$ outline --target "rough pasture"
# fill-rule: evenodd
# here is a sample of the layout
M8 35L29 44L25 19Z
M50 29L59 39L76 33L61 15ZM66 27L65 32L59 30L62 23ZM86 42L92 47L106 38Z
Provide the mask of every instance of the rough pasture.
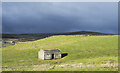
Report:
M116 35L111 35L113 36L107 35L105 36L54 36L38 40L22 44L18 44L11 46L2 48L2 52L3 60L2 58L3 64L3 71L34 71L32 70L39 71L60 71L98 71L117 71L118 69L118 36ZM41 48L46 49L54 49L59 48L63 53L67 53L69 54L65 57L61 59L55 60L39 60L38 57L38 52Z

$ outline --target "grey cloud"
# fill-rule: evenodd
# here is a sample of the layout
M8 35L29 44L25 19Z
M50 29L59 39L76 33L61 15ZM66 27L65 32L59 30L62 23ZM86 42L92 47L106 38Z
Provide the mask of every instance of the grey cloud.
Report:
M118 23L117 25L118 20L117 19L118 13L117 8L118 10L117 3L93 3L95 2L90 3L78 2L79 3L73 2L69 3L65 2L57 2L59 3L53 2L48 3L46 2L41 2L37 3L33 2L28 3L22 2L24 3L15 3L9 2L11 3L3 3L3 33L41 33L56 32L60 32L79 31L88 31L88 30L92 31L96 31L106 33L115 33L119 32L117 31Z

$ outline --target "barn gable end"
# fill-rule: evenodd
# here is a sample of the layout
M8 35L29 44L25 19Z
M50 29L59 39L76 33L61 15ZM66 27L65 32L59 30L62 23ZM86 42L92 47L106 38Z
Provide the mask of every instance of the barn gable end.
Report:
M39 59L43 59L44 61L44 50L42 48L38 53L38 57Z

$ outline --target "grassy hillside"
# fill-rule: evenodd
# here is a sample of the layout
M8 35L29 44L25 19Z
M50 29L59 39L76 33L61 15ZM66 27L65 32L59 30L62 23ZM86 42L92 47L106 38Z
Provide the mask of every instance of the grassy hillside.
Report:
M41 39L52 36L61 35L115 35L113 34L107 34L98 32L86 31L80 31L76 32L71 32L57 33L28 33L24 34L26 33L22 34L2 34L2 38L7 39L8 38L12 40L12 39L16 39L16 42L19 41L23 42L28 41L34 41L40 39Z
M60 71L58 70L67 71L114 71L118 70L118 64L117 66L118 60L118 36L116 35L111 36L105 35L107 36L54 36L39 40L30 42L23 44L18 44L11 46L2 48L3 58L3 70L6 71L14 70L15 71L34 71L32 70L39 71L43 70L46 71ZM54 49L59 48L62 52L63 53L67 53L69 54L65 57L61 59L55 60L39 60L38 57L38 52L41 48L44 49Z

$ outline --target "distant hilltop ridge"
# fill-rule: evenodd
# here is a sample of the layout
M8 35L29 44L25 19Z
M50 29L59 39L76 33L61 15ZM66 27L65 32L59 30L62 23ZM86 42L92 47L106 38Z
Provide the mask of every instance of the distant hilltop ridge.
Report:
M112 34L102 33L98 32L86 31L80 31L76 32L71 32L61 33L57 33L57 35L61 34L62 35L114 35Z
M20 34L2 34L2 38L6 38L17 39L25 40L32 41L39 39L40 39L52 36L59 35L115 35L113 34L109 34L96 32L86 31L80 31L76 32L72 32L58 33L34 33Z
M75 32L67 32L55 33L27 33L15 34L18 35L22 35L35 34L59 34L57 35L62 34L69 34L69 35L73 34L78 35L76 34L82 35L86 34L97 35L113 35L115 34L105 33L96 32L88 31L79 31ZM8 33L3 33L3 35L6 34L10 34ZM14 35L13 33L12 35Z

